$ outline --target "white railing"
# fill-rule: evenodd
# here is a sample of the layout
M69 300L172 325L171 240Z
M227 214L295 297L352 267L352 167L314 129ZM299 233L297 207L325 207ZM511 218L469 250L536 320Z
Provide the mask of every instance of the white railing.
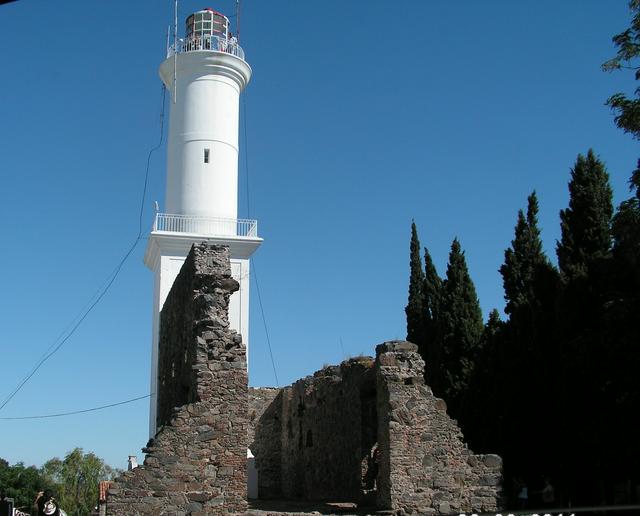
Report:
M177 44L177 53L196 51L211 51L224 52L235 56L243 60L245 57L244 50L234 41L219 36L211 35L204 35L206 36L191 37L187 39L180 39L175 43L167 48L167 57L172 57L175 53L175 48Z
M209 236L224 236L257 237L257 220L245 219L231 219L161 213L157 213L153 227L153 231L185 233L190 233Z

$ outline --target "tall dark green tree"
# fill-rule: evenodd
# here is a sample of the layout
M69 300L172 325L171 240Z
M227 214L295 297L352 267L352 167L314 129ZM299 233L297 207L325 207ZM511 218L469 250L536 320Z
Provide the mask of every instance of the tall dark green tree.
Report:
M425 275L422 268L422 264L420 254L420 244L416 226L414 221L412 221L411 230L410 253L410 276L409 283L408 302L405 308L407 327L407 340L418 345L422 353L424 345L424 332L425 302L424 290L425 282Z
M464 396L463 409L458 417L464 433L465 438L474 452L485 453L502 453L507 436L503 433L505 413L503 400L506 392L513 389L513 384L509 385L508 380L505 376L507 369L503 361L503 348L505 323L501 319L497 309L493 309L490 313L481 338L480 354L477 358L469 386Z
M426 370L427 378L433 378L433 376L438 374L439 364L441 353L441 342L439 328L439 310L442 287L442 280L438 274L428 249L424 247L425 273L424 285L423 289L424 299L423 305L424 349L423 357L426 363Z
M610 226L613 213L612 192L609 182L609 176L604 165L595 155L591 148L586 157L579 155L572 170L569 185L570 198L569 207L560 211L561 227L561 240L557 246L559 268L564 278L570 280L587 276L600 261L608 257L611 249L611 241Z
M599 492L608 473L610 451L600 444L611 438L608 428L613 412L606 389L612 370L612 350L607 333L605 314L610 298L611 246L612 192L604 165L590 149L586 157L579 155L572 171L569 186L569 207L560 212L561 226L561 240L557 246L558 261L563 284L558 299L558 337L561 368L557 375L564 380L559 389L560 404L564 409L564 417L558 426L559 448L558 462L563 465L568 490L575 493L582 504L601 503L602 499L594 494ZM592 455L587 462L583 455L583 449L593 449ZM575 431L578 426L581 430L577 436Z
M464 253L457 238L452 243L445 280L442 287L442 294L440 298L438 321L441 341L441 360L439 365L442 372L440 385L434 385L434 391L446 400L450 408L450 412L456 417L460 414L462 400L469 383L477 356L484 325L475 287L469 273Z
M499 268L502 276L506 303L505 312L511 315L531 306L540 304L536 291L539 287L540 277L544 270L550 270L552 266L543 251L537 217L538 213L538 201L535 191L528 198L528 205L526 217L523 211L519 209L515 231L515 235L510 247L505 252L505 263Z
M557 294L558 276L544 252L538 226L538 200L534 191L528 198L527 212L519 211L511 245L505 252L505 262L500 268L505 294L506 308L509 318L501 335L501 346L500 377L505 387L497 393L502 409L497 418L502 423L498 433L504 437L500 449L512 470L521 475L532 475L550 474L548 456L552 446L548 439L541 439L545 432L545 428L529 424L530 421L551 421L555 419L556 396L555 391L555 369L558 359L558 352L555 343L555 299Z

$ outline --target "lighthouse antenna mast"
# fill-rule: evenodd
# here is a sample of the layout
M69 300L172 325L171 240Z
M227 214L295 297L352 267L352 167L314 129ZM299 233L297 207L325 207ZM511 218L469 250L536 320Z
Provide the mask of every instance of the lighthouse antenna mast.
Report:
M178 23L178 0L174 0L174 63L173 86L173 101L175 105L177 98L177 65L178 43L177 29Z
M240 42L240 0L236 0L236 38L238 42L238 45Z

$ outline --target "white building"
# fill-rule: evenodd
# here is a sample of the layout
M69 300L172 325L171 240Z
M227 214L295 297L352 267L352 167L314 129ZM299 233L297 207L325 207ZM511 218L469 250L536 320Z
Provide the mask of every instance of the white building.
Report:
M229 312L230 326L241 334L248 351L249 339L249 259L262 242L257 233L257 221L237 219L238 191L238 169L239 95L249 82L252 70L244 58L244 52L230 32L228 18L212 9L205 9L187 17L185 37L168 48L166 60L160 66L160 77L170 93L171 101L167 159L167 177L164 211L157 213L143 261L154 273L151 387L149 433L152 438L156 431L159 319L160 311L174 281L193 243L204 241L230 246L232 275L240 284L240 290L232 295Z

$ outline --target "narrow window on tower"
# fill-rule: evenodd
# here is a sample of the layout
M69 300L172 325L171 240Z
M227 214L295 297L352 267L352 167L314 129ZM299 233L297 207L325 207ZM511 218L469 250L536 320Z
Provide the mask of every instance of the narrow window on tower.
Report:
M210 149L209 148L205 148L204 151L204 163L209 163L210 151Z

